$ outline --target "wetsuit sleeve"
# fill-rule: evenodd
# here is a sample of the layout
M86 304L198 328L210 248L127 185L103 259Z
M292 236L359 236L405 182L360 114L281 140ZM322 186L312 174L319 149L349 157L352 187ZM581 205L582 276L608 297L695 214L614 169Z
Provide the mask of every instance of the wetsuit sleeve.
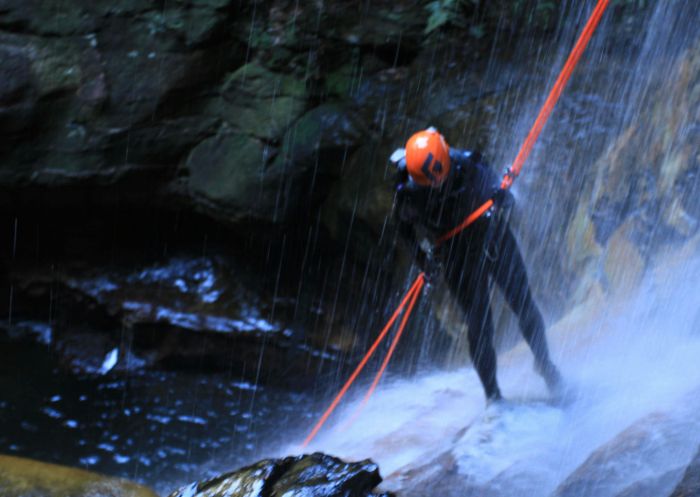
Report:
M512 195L508 190L504 191L500 189L501 179L493 170L479 151L454 149L450 153L451 160L461 178L462 184L464 189L477 200L476 204L480 205L488 200L493 198L494 202L496 206L506 208L512 205L513 201Z
M406 181L399 180L396 184L395 196L392 214L397 230L397 237L399 241L409 253L416 264L424 271L428 266L428 256L421 248L414 231L413 226L418 220L415 211L414 206L410 205L411 201Z

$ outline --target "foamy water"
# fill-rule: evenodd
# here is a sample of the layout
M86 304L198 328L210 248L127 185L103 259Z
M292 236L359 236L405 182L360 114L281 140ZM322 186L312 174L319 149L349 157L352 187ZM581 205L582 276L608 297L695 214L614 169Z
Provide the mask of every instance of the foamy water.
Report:
M408 495L418 476L405 470L425 465L448 453L466 487L486 487L498 495L551 495L564 481L585 474L585 470L571 476L597 450L594 462L602 458L600 448L609 442L607 467L619 463L622 471L600 472L593 487L570 487L571 479L559 491L566 495L614 495L632 483L645 478L653 478L686 465L700 444L700 320L700 263L696 262L648 278L635 295L622 300L601 303L583 319L565 321L551 328L550 341L555 360L560 366L569 387L564 404L549 402L545 386L532 370L532 354L523 345L499 357L499 380L508 403L485 408L482 389L471 367L451 372L433 372L411 380L396 380L382 384L360 416L348 427L359 403L349 401L309 448L355 460L369 457L377 461L386 480L385 487ZM652 433L631 449L614 438L628 428L619 440L641 439L638 431Z

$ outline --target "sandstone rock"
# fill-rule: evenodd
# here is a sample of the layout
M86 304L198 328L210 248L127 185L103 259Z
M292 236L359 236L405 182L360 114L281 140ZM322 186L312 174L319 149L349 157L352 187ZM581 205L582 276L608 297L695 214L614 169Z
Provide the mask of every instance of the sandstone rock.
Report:
M415 49L421 40L426 21L425 12L421 5L414 3L402 3L383 0L371 5L347 4L327 12L328 21L320 26L321 33L327 36L338 36L349 44L370 46L379 48L388 47L391 59L397 56L398 44L404 44L404 50L410 51Z
M148 488L120 479L107 477L83 470L56 465L17 457L0 455L0 493L7 497L92 497L96 496L107 497L156 497L155 493Z
M682 475L682 468L678 468L667 472L659 476L647 478L634 483L615 496L616 497L655 497L667 495L668 491L672 488Z
M430 495L439 495L443 497L492 497L493 493L488 487L470 482L459 472L458 464L451 452L446 452L437 456L425 464L396 472L388 477L391 482L392 487L396 487L399 495L410 497L420 497Z
M614 495L629 490L622 485L636 474L652 475L657 479L646 483L652 487L656 484L670 486L675 482L663 476L669 471L674 471L675 467L668 468L669 463L674 461L680 462L684 456L678 449L678 444L685 440L685 430L692 429L692 423L684 425L674 418L675 413L662 414L656 413L643 417L592 453L557 489L553 495L557 497ZM639 481L640 488L646 487ZM684 406L687 415L689 408Z
M691 191L697 169L697 162L693 155L696 132L691 124L699 110L697 41L691 37L689 49L675 57L666 58L663 62L667 76L651 77L621 94L626 105L638 110L634 118L621 123L613 132L618 135L614 140L604 139L610 145L586 170L592 173L588 178L581 172L566 181L571 187L571 180L580 181L581 191L578 195L578 203L564 222L567 226L566 245L560 256L565 263L564 278L582 282L585 288L575 283L567 292L571 297L565 305L576 304L589 288L598 285L607 290L622 291L636 281L662 247L684 242L696 234L698 227L698 203ZM586 164L590 157L576 155L577 164ZM602 276L598 282L591 282L588 273ZM561 223L553 223L553 230L560 230ZM557 238L557 232L552 232L551 237Z
M670 496L672 497L696 497L700 496L700 450L698 452L686 470L681 481Z
M96 36L95 41L104 61L105 73L109 88L109 99L106 116L108 124L113 127L127 127L153 116L171 95L190 90L197 87L224 70L230 61L227 57L214 51L188 50L180 40L179 33L168 26L167 20L158 13L150 12L133 19L117 17L109 18ZM240 57L234 49L230 57ZM212 64L214 57L219 64Z
M192 484L172 493L169 497L250 497L277 496L299 497L306 496L343 497L369 497L378 495L371 492L381 481L377 465L368 460L355 463L347 463L333 457L319 453L309 455L265 460L230 473L226 473L209 480Z
M243 58L237 39L224 29L233 14L227 7L231 1L182 2L165 9L155 3L130 1L106 2L100 0L89 4L77 2L6 2L0 13L0 27L7 26L9 32L0 31L0 52L12 77L3 77L4 86L0 90L0 128L11 134L0 150L3 155L0 184L17 187L42 185L50 187L91 183L114 184L132 173L153 177L152 164L166 164L173 171L178 160L205 137L214 133L218 121L206 116L195 116L192 110L181 112L179 93L193 93L207 86L218 84L218 76L227 72Z
M630 220L618 229L611 237L606 248L604 267L606 278L609 290L614 293L623 293L637 288L643 277L646 265L646 261L639 252L639 243L635 243L634 236L634 220Z

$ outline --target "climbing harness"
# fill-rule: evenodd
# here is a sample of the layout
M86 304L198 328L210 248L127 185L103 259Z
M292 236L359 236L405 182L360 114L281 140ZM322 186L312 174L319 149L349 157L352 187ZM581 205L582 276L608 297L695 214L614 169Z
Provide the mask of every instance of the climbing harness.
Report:
M522 145L513 163L504 176L500 186L501 189L509 189L520 173L522 168L570 77L608 5L610 0L599 0L587 22L539 113L530 131ZM408 305L397 332L390 345L388 352L362 402L360 409L366 404L377 386L393 354L419 295L425 282L425 274L421 272L415 280L390 319L361 361L311 431L302 444L302 448L307 447L328 419L386 336L403 309ZM440 237L436 242L436 247L449 240L465 229L494 205L493 199L489 199L467 217L457 226Z

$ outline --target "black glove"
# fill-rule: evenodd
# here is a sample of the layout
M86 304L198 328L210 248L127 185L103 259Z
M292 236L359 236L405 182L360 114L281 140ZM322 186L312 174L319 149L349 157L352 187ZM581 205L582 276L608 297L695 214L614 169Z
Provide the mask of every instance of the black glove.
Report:
M418 248L417 261L416 259L417 264L425 276L425 281L427 285L429 285L437 280L442 271L442 266L438 258L434 256L432 249L428 241L424 239Z
M431 256L428 260L426 265L423 270L425 277L426 288L430 288L438 282L443 270L441 263L435 258Z
M511 208L514 202L512 194L506 189L498 187L499 188L494 189L491 195L491 199L493 200L495 206L500 209L507 210Z

